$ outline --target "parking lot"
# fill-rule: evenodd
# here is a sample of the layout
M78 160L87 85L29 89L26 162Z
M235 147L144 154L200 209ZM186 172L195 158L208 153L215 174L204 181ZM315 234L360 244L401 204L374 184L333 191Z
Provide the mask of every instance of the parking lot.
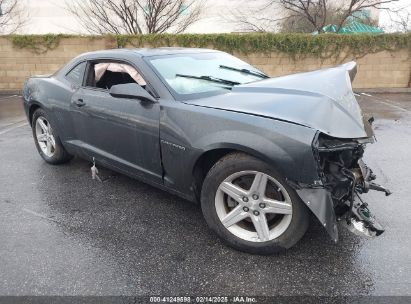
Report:
M293 248L284 254L269 256L255 256L235 251L227 247L209 231L198 206L117 173L100 168L103 183L91 179L90 163L77 159L61 166L50 166L41 159L35 148L30 129L26 122L19 97L1 95L0 103L0 295L246 295L250 296L273 295L411 295L410 179L411 161L411 94L374 94L358 96L363 110L375 116L376 143L368 147L364 158L377 175L377 181L392 190L393 194L387 198L381 193L370 193L364 196L374 214L387 230L382 236L372 239L356 236L340 228L340 240L336 245L314 219L304 238Z

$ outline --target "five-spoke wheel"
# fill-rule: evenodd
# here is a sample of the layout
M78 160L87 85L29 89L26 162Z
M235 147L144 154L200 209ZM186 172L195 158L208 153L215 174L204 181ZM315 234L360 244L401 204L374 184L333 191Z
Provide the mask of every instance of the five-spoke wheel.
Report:
M41 116L37 118L35 125L35 134L39 145L44 154L49 157L52 157L54 153L56 148L56 144L54 136L53 137L51 126L49 122L42 116Z
M53 128L49 118L47 114L43 109L39 108L33 114L31 118L33 135L37 149L42 158L47 162L51 164L60 164L69 161L72 157L65 149L62 144L55 129Z
M225 227L236 236L245 240L255 242L265 242L276 238L282 234L288 227L292 218L292 206L290 197L284 187L273 177L261 172L253 171L241 171L231 175L221 183L216 194L215 201L215 205L218 216Z
M209 226L227 243L234 248L251 253L269 254L281 251L291 247L303 236L308 226L308 209L298 196L295 191L273 167L258 159L243 153L232 153L219 160L209 171L204 181L201 194L201 203L204 216Z

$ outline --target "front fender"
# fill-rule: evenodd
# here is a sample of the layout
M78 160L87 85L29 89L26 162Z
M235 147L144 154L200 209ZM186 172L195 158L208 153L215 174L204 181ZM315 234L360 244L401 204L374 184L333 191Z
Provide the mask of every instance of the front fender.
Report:
M190 163L190 167L194 168L196 162L201 155L210 151L218 149L228 149L243 152L255 157L273 166L283 176L287 178L289 177L288 170L291 172L297 172L296 161L290 154L277 144L258 134L249 132L234 130L226 130L205 135L194 142L194 146L202 148L198 150L202 152Z
M194 178L193 174L196 163L204 154L210 151L220 149L226 149L245 152L266 162L274 167L289 183L296 191L302 200L320 221L334 240L338 239L338 233L336 227L336 219L330 194L324 189L315 189L314 186L321 184L313 151L312 143L317 133L315 129L264 117L214 109L199 107L176 103L164 106L160 121L160 135L165 184L177 189L183 193L192 194L195 190L192 183Z

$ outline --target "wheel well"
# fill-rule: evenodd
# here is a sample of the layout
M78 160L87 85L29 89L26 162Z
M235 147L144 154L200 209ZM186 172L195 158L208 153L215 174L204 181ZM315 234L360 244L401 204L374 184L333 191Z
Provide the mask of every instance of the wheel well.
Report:
M30 125L32 124L32 120L34 112L38 109L40 108L40 106L36 104L33 104L29 109L29 117Z
M195 195L197 200L200 201L200 197L201 193L202 185L206 176L209 171L214 165L215 163L223 157L231 153L238 152L242 152L237 150L231 149L227 149L223 148L221 149L217 149L208 151L201 155L199 159L197 160L193 170L194 182Z

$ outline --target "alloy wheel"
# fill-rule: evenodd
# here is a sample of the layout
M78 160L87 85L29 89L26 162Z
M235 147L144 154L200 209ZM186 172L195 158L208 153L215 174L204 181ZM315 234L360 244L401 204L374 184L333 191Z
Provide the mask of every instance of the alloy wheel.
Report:
M236 236L244 240L252 242L266 242L277 238L285 232L291 223L292 215L292 204L291 199L286 189L273 177L261 172L255 171L242 171L233 174L226 178L220 185L217 191L215 199L215 206L217 214L222 224L232 233Z
M42 151L47 157L51 157L55 154L56 144L54 136L52 134L52 129L50 123L42 116L41 116L36 120L35 129L35 133L38 144Z

